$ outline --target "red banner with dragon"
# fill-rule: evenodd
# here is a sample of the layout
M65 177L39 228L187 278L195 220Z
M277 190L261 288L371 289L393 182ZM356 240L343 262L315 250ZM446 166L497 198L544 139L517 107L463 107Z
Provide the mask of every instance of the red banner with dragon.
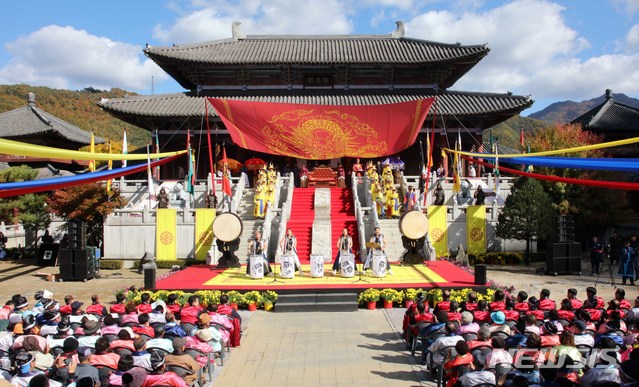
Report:
M434 98L423 99L391 104L358 106L316 105L244 101L240 100L208 98L228 130L234 143L243 148L270 154L280 155L312 160L322 160L346 157L374 158L395 154L409 147L413 144L432 105Z

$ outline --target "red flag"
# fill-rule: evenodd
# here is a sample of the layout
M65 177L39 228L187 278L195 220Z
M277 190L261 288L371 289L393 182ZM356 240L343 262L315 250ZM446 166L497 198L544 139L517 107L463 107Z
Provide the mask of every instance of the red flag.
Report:
M434 99L430 98L391 104L356 106L296 104L261 102L208 98L229 131L234 143L245 149L271 154L282 155L304 159L321 160L346 157L372 158L395 154L413 145Z
M524 142L524 134L523 129L520 129L520 140L519 138L521 149L522 147L522 152L523 150L525 145Z
M232 196L232 193L230 177L228 173L228 165L225 148L223 148L223 168L222 185L222 189L223 193L229 196Z

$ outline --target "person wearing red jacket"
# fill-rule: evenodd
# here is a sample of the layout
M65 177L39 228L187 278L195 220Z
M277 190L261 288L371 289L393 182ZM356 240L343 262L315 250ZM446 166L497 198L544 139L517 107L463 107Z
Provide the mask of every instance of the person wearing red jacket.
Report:
M577 290L574 288L569 288L567 292L567 299L569 299L571 303L573 311L581 308L583 304L583 302L577 299Z
M540 293L539 304L539 309L544 311L555 310L556 308L556 302L548 297L550 297L550 291L547 289L542 289Z
M545 315L543 311L538 309L539 305L539 300L535 297L534 296L528 299L529 308L528 312L526 312L527 315L531 314L535 316L537 320L543 321L545 319Z
M514 307L515 310L521 312L526 312L529 310L529 306L527 301L528 299L528 294L524 291L520 291L517 296L517 300Z
M462 311L468 311L472 312L476 310L477 310L477 306L478 298L476 292L472 291L468 293L467 300L461 304Z
M617 288L615 292L615 299L619 301L619 308L622 309L628 310L632 309L632 307L629 301L625 299L625 290L621 288Z
M514 310L515 305L515 301L511 298L508 298L505 303L505 309L501 312L503 312L505 316L507 321L518 321L518 320L520 316L520 312L516 310Z
M149 315L145 313L138 314L138 321L139 325L132 327L133 333L140 335L145 335L154 338L155 336L154 329L150 326L149 321Z
M172 313L179 319L180 315L181 306L177 303L178 296L176 293L172 293L168 295L166 305L168 311Z
M188 323L194 325L198 325L198 319L199 315L202 311L200 304L199 297L195 295L191 295L188 300L188 306L184 307L181 311L181 323Z
M419 323L432 323L434 320L434 316L430 313L426 311L425 303L419 303L417 306L417 313L413 315L410 319L410 326L413 336L419 335Z
M474 317L474 321L478 323L479 324L485 323L489 323L490 321L490 313L488 310L487 302L484 300L480 300L482 301L479 301L476 309L473 313Z
M440 310L450 311L450 290L444 290L442 293L442 301L437 304L433 312L436 313Z
M494 311L503 311L505 308L505 295L503 291L501 290L497 290L494 294L494 299L492 303L491 301L489 308L491 312Z
M458 311L459 307L459 303L456 301L452 301L450 304L450 309L448 313L448 321L455 321L459 323L461 322L461 315Z
M563 319L571 323L574 319L575 317L571 300L567 298L566 298L562 300L561 305L559 310L557 310L557 313L560 319Z
M59 308L59 312L63 315L71 315L72 313L72 305L74 301L74 297L71 295L67 295L64 297L65 305L63 305Z
M93 305L88 306L85 311L87 314L91 314L104 317L107 313L107 312L106 308L100 303L100 299L99 295L95 294L91 296L92 304Z
M116 294L116 304L112 305L109 309L110 313L116 313L119 315L125 314L125 308L126 296L123 292Z
M141 302L138 306L138 311L140 314L143 313L151 313L152 309L153 309L150 302L150 294L147 292L141 294Z
M218 309L217 313L219 314L230 315L239 321L239 322L241 326L242 319L238 312L228 304L228 295L224 294L220 296L220 304L218 305Z

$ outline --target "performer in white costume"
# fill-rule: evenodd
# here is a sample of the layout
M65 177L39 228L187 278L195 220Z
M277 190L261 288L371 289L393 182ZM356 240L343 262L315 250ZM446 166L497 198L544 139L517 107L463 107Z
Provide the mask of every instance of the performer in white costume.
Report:
M363 268L364 272L371 268L372 259L374 250L381 251L386 259L386 263L387 269L388 274L392 275L388 258L385 253L386 244L384 239L384 235L382 235L380 227L375 227L374 232L369 241L370 243L374 243L379 245L379 247L373 248L369 248L368 255Z
M261 255L263 258L264 272L267 276L272 273L272 270L267 259L267 248L268 244L266 239L262 238L262 235L260 231L256 231L254 236L249 242L248 246L249 252L249 256L256 255ZM250 265L247 265L246 274L250 276Z
M304 275L300 261L297 252L297 242L296 238L293 234L292 229L289 228L286 233L284 237L280 242L280 247L283 255L292 255L294 258L295 266L300 271L300 275Z

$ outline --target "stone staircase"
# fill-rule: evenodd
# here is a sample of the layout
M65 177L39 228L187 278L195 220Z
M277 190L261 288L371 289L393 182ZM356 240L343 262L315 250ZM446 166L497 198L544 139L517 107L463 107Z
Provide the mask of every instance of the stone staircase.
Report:
M402 244L401 236L402 236L398 226L400 221L396 219L379 219L381 232L384 236L386 244L386 255L391 263L398 262L405 250Z
M308 293L286 294L280 294L274 309L277 312L346 312L358 310L357 295L356 291L346 293Z
M255 193L255 189L251 188L245 188L242 198L237 208L237 214L242 221L243 227L243 231L240 237L240 246L236 254L242 264L246 262L248 258L248 242L254 235L256 230L261 230L263 222L263 220L256 220L253 216L253 211L254 205L253 200Z

